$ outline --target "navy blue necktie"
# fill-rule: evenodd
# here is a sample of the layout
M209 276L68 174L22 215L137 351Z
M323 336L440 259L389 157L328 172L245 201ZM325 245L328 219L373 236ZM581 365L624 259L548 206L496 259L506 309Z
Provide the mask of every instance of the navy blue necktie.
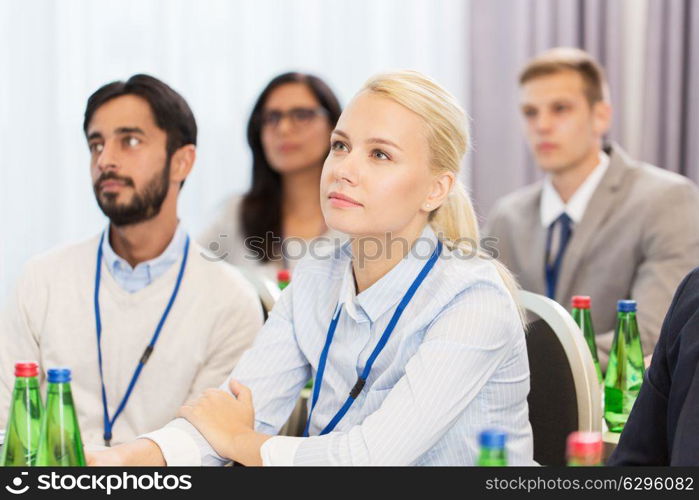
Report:
M565 212L560 216L549 226L546 245L546 274L547 296L555 301L555 295L556 287L564 254L570 239L572 231L571 228L572 220ZM552 237L556 224L560 225L560 239L556 256L552 259L550 254L551 250Z

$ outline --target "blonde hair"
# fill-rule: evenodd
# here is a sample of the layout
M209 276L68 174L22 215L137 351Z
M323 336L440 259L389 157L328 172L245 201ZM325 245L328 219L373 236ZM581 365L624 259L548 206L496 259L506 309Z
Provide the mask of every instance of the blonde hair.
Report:
M460 249L469 254L484 258L491 258L479 247L479 232L477 218L469 195L458 178L461 162L469 146L469 138L466 114L452 95L432 79L416 71L405 70L375 75L365 83L360 92L368 91L388 98L410 110L422 118L425 123L433 170L437 173L451 172L456 176L456 180L446 200L441 206L430 213L429 220L436 233L441 235L445 245L451 249ZM516 294L519 287L515 279L506 267L497 260L493 261L501 278L517 305ZM519 315L523 318L522 309L518 306Z

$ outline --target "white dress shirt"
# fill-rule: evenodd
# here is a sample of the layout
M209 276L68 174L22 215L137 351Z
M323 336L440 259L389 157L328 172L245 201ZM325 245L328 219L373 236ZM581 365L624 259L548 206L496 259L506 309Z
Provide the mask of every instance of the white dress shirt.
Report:
M567 203L563 202L553 185L550 176L547 176L544 181L540 206L540 211L541 223L543 227L547 228L565 212L572 220L574 225L579 224L583 217L588 204L591 198L608 168L609 164L609 156L601 150L599 157L599 163L573 195Z
M514 302L492 262L445 249L403 313L388 343L376 360L364 389L331 434L318 435L342 406L402 298L438 243L434 231L428 226L407 256L386 275L360 294L356 295L349 244L327 254L310 257L299 262L292 285L285 289L251 350L246 352L231 376L252 389L257 431L275 436L290 414L306 381L316 375L330 320L339 302L343 307L328 357L319 397L313 413L309 438L273 437L261 449L264 465L475 465L479 454L478 433L487 428L501 428L508 433L507 449L509 464L533 465L533 441L528 415L529 372L525 336ZM158 443L168 465L221 465L225 463L190 423L178 418L162 429L144 436ZM228 381L220 387L228 391Z

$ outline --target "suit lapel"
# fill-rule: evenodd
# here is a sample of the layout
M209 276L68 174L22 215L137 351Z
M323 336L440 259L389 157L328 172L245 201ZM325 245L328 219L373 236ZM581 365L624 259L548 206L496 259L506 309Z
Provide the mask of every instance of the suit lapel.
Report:
M608 169L597 187L588 204L582 219L574 231L565 253L556 289L556 298L559 303L566 305L572 294L584 294L585 290L576 290L572 289L582 258L594 235L608 217L619 200L619 189L626 173L630 167L628 158L614 144Z
M534 206L533 214L530 220L530 226L527 234L531 235L530 239L528 243L524 243L524 246L528 251L527 259L523 260L523 265L531 266L531 272L534 277L534 286L531 291L545 295L546 291L545 268L545 259L547 228L542 227L540 212L540 208L541 190Z
M511 239L512 245L507 247L510 255L513 260L512 265L518 272L515 276L521 285L529 291L540 294L546 294L545 277L545 249L546 229L542 227L540 214L541 196L543 188L543 182L539 181L536 185L532 185L516 215L512 214L516 230Z

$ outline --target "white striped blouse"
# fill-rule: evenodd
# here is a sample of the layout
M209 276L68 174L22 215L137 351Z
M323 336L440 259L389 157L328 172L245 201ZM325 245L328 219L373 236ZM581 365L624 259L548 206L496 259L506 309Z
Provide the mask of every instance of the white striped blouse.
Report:
M473 465L479 456L478 433L487 428L498 428L507 432L507 452L510 465L533 465L533 440L528 415L529 372L525 336L516 307L492 262L445 248L405 310L383 351L379 355L363 390L331 434L319 435L344 403L400 301L436 247L438 238L428 225L403 261L368 289L356 295L349 245L299 261L292 285L286 288L251 349L245 353L231 375L252 389L257 431L275 436L289 416L305 383L316 374L331 319L339 303L343 307L327 360L324 377L307 438L277 436L267 441L261 450L265 465ZM226 463L187 420L176 419L165 427L145 436L159 445L169 465L222 465ZM220 387L228 391L228 380Z

